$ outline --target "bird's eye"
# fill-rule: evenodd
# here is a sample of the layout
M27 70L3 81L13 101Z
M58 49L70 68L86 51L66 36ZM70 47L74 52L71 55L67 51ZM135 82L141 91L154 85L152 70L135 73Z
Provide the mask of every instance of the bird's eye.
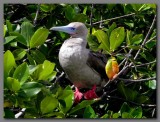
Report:
M75 28L73 27L71 27L71 30L75 30Z

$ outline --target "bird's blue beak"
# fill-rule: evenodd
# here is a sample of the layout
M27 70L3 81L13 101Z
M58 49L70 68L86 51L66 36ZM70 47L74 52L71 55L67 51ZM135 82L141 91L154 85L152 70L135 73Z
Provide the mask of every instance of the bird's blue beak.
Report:
M67 25L68 26L63 26L55 27L49 28L51 29L49 30L60 31L70 34L75 34L76 32L76 28L72 27Z

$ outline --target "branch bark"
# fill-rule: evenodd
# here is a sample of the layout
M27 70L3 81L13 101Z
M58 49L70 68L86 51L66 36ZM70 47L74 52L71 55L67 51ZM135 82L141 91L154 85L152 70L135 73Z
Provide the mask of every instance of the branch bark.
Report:
M116 78L125 82L141 82L145 81L154 80L157 78L155 77L150 77L152 78L140 79L135 80L133 79L128 79L118 78Z
M134 13L130 13L132 14L129 14L121 16L108 19L99 21L94 23L93 24L93 25L101 23L107 21L109 21L122 18L132 16L136 14Z
M40 8L40 4L38 4L38 5L35 17L33 23L34 27L36 24L37 20Z

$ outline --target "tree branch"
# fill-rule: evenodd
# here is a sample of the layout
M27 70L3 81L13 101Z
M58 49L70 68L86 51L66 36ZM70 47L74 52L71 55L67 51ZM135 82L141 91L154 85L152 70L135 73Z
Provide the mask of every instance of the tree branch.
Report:
M26 109L27 108L22 108L22 109L19 113L15 114L15 118L18 118L23 115Z
M147 43L155 39L157 36L155 36L153 37L146 42Z
M151 80L155 80L157 78L155 77L150 77L152 78L140 79L135 80L133 79L128 79L118 78L116 78L125 82L141 82Z
M151 62L138 65L137 64L136 67L139 67L149 65L157 62L155 61L157 60ZM135 66L131 66L131 67L135 67Z
M40 8L40 4L38 4L38 5L35 17L33 23L34 27L36 24L37 20Z
M141 46L141 47L136 54L134 58L134 60L137 58L141 50L144 46L151 32L151 30L152 30L156 20L156 15L155 15L149 30ZM133 63L130 63L130 67L132 64Z
M134 58L134 60L137 58L141 50L141 48L143 48L150 34L156 19L156 15L155 14L153 21L147 34L141 46L141 47L136 54ZM130 63L130 64L126 66L118 73L116 77L111 80L110 82L113 82L115 80L124 72L130 67L132 66L133 62ZM108 84L108 83L104 86L106 87Z
M129 14L121 16L108 19L99 21L94 23L93 24L93 25L101 23L107 21L109 21L122 18L130 16L135 15L135 13L130 13L132 14Z

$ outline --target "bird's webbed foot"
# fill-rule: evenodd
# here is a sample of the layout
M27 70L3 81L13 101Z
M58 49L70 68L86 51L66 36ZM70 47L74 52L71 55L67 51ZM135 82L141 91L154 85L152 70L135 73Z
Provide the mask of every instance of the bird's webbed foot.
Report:
M96 91L96 85L94 85L91 90L90 90L85 93L84 94L84 98L88 100L95 99L93 98L98 98L98 96L95 91Z

